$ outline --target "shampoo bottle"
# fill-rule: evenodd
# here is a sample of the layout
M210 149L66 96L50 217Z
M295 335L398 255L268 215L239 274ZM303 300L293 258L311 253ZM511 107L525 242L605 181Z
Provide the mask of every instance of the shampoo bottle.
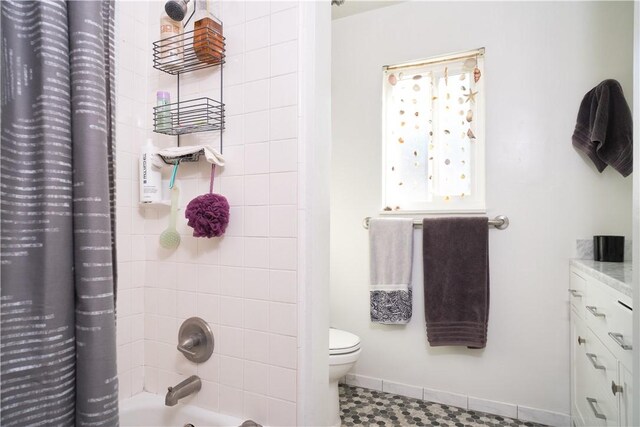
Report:
M157 150L153 145L152 139L148 139L146 146L141 149L139 165L140 179L139 177L140 187L140 202L145 203L160 202L162 198L161 186L162 184L161 169L155 166L153 160Z
M160 23L160 36L161 38L158 52L161 64L167 69L179 69L183 58L183 27L181 22L172 20L163 9L161 16Z
M194 31L193 48L199 61L210 64L219 64L223 57L225 47L224 38L222 35L222 23L210 12L209 5L207 0L196 0L196 9L194 19Z

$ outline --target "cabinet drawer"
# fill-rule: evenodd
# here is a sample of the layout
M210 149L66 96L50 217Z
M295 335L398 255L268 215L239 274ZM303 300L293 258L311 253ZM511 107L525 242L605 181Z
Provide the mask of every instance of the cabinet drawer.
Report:
M624 300L622 295L598 282L588 280L585 302L585 319L587 324L625 366L631 366L632 350L632 313L630 301Z
M583 345L584 350L580 356L584 357L581 363L583 369L577 375L584 375L584 399L578 403L586 425L593 426L618 426L619 417L618 396L612 392L612 383L618 384L618 361L592 331L587 329L585 333L587 339Z
M579 316L584 316L584 302L587 285L586 284L586 279L579 273L572 269L570 273L569 299L571 304L576 311Z
M609 310L612 314L609 324L610 328L607 332L607 339L606 344L612 351L624 366L632 366L632 334L633 318L632 310L626 305L614 298L611 302Z

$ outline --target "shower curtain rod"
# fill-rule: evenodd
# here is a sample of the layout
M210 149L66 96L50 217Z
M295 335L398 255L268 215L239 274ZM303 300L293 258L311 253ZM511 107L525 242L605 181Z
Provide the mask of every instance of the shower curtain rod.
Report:
M503 230L509 227L509 220L507 216L503 215L499 215L492 219L488 219L488 225L500 230ZM414 228L421 229L423 225L422 219L414 219L413 224ZM362 224L365 229L369 229L369 223L372 217L365 217Z

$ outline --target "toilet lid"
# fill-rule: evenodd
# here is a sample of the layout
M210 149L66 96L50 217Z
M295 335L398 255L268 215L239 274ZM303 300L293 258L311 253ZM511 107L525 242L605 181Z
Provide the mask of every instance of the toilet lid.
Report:
M360 338L356 335L349 332L338 329L330 328L330 335L329 339L330 355L335 355L351 353L357 351L360 347Z

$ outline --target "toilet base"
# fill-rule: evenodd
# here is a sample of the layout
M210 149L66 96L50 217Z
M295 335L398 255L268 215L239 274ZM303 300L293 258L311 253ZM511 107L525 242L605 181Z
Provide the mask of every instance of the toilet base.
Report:
M357 350L350 353L342 354L330 354L329 359L329 393L328 397L329 401L329 417L330 425L336 427L341 426L339 388L339 380L345 376L352 369L359 357L362 350L358 348Z

